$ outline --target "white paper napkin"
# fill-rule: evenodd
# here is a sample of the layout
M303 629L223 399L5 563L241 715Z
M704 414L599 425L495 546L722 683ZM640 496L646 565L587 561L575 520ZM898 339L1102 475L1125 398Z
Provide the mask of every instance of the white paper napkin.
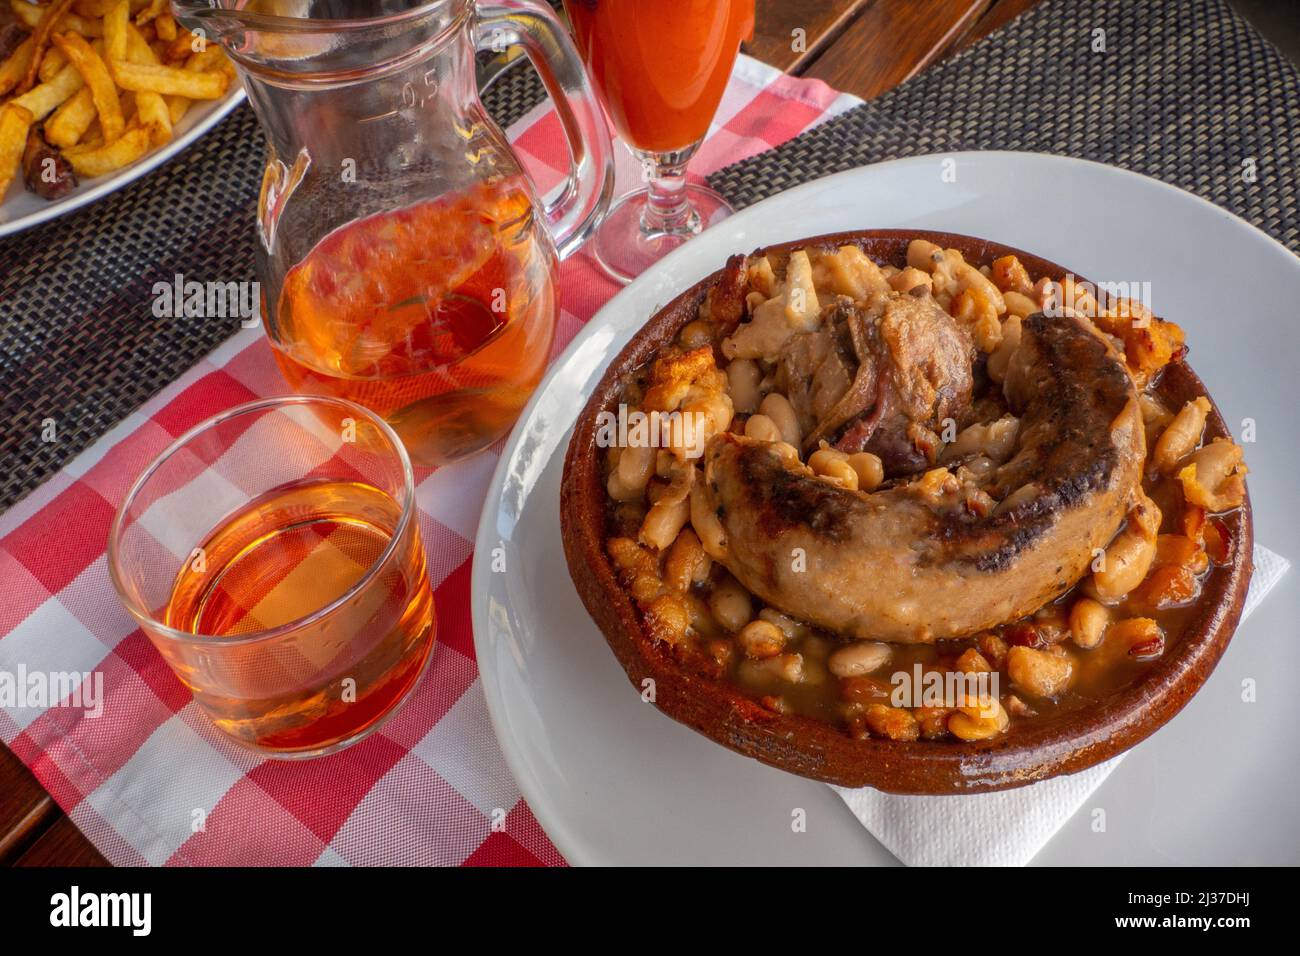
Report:
M904 796L885 794L870 788L850 789L832 787L869 832L902 862L909 865L986 866L1020 866L1028 863L1122 761L1124 754L1081 772L1007 791L959 796ZM1291 566L1287 559L1257 544L1253 550L1254 572L1243 607L1242 620L1248 617Z

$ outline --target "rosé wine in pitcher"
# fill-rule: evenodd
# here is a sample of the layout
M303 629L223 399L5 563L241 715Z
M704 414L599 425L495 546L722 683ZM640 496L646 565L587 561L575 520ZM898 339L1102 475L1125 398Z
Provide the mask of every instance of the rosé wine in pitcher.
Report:
M537 221L528 186L518 178L488 180L429 201L360 219L334 230L285 275L276 312L276 358L294 390L332 395L360 402L384 417L398 432L415 462L434 466L479 451L507 432L541 377L550 350L557 313L555 252Z

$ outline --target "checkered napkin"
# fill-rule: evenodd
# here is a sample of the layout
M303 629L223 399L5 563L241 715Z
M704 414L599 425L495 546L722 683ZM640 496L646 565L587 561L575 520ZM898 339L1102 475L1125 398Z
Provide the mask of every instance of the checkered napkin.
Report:
M472 538L499 448L454 466L417 473L421 526L437 603L439 645L424 681L398 714L367 740L336 755L305 762L263 760L227 742L209 723L118 601L109 580L105 551L109 521L133 480L174 438L198 422L238 403L287 391L260 329L235 335L0 518L0 675L90 673L103 687L102 713L96 717L65 699L56 706L18 706L31 700L0 701L0 739L23 761L100 851L114 864L252 865L445 864L562 864L564 860L541 831L505 765L489 723L472 644L469 601ZM858 102L815 81L796 80L741 56L711 131L691 169L698 177L774 146ZM557 117L543 104L512 126L511 137L543 192L558 184L567 168L567 154ZM616 289L581 253L563 264L556 354ZM625 151L619 150L619 194L637 185L639 170Z

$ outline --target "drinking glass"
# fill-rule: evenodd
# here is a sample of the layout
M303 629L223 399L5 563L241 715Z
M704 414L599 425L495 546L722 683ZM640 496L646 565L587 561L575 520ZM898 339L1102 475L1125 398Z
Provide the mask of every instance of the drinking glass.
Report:
M578 45L610 120L643 168L647 186L619 199L595 231L592 249L597 262L613 277L626 283L686 240L733 211L722 196L705 186L686 182L686 169L708 130L732 70L741 40L753 35L755 0L564 0Z
M124 605L218 729L244 746L277 758L314 756L342 748L372 732L413 689L423 671L436 638L433 601L416 514L412 468L400 440L384 420L353 402L331 397L291 396L252 402L224 412L183 434L136 480L114 518L107 551L111 578Z

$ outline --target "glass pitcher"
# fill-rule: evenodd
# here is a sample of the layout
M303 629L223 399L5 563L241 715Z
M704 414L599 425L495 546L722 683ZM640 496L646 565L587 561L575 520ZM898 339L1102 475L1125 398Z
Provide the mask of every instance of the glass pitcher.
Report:
M568 35L550 7L533 0L404 0L175 0L177 17L192 31L221 44L234 62L270 146L258 206L256 257L263 296L263 322L284 375L296 390L357 400L389 420L417 462L436 466L480 451L507 432L545 370L557 317L557 261L587 238L607 209L613 180L610 140L600 108ZM552 199L543 206L509 145L480 102L475 82L475 51L500 50L520 43L556 104L570 152L570 175Z

